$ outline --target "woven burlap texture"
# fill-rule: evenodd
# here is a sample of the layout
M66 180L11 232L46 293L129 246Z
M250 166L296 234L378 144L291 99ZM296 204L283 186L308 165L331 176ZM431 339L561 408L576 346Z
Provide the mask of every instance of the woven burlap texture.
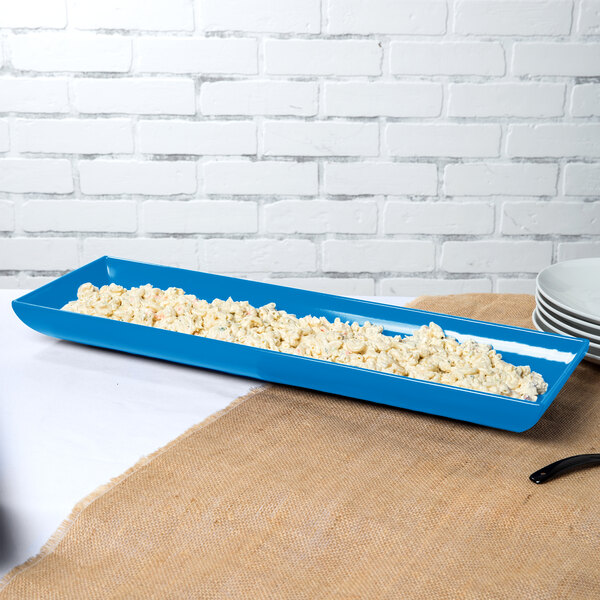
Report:
M600 468L576 472L539 487L528 480L530 472L571 454L597 452L600 435L600 368L583 362L540 422L528 432L516 434L374 404L299 389L273 386L251 393L206 422L195 427L80 503L40 555L8 575L0 599L176 599L180 598L287 599L560 599L600 599ZM414 306L424 309L528 327L534 302L530 296L468 295L421 298Z

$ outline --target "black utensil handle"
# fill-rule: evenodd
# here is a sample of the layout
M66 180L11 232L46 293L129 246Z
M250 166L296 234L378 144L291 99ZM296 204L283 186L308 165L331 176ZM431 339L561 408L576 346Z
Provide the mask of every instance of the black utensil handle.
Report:
M530 475L530 480L537 484L542 484L564 473L578 468L587 466L600 465L600 454L583 454L562 459L546 466Z

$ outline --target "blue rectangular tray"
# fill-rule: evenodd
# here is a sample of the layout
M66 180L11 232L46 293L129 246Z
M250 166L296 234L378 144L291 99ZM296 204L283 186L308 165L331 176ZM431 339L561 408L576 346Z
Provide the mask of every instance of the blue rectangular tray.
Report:
M517 432L525 431L539 420L586 352L589 342L585 340L405 308L182 269L125 260L104 256L13 301L13 310L25 324L40 332L57 338L226 372L273 382L303 387ZM218 298L248 301L257 307L273 301L281 309L298 316L311 315L383 325L385 334L404 336L433 321L442 327L447 335L462 341L469 338L492 345L507 361L517 365L527 365L544 376L549 390L532 402L389 374L376 371L145 326L59 310L69 301L75 299L78 287L88 281L97 286L114 283L130 288L148 283L163 289L174 286L208 301Z

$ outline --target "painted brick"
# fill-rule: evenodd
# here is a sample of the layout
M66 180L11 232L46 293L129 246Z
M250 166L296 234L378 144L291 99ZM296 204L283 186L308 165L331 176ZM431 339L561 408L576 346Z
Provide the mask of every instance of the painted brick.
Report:
M387 116L394 117L418 117L437 116L441 113L442 101L442 88L439 83L427 82L406 83L402 82L325 82L324 87L324 110L326 115L356 117L364 116L369 117Z
M98 251L114 243L113 255L128 252L163 262L165 254L182 252L184 266L199 267L206 253L206 241L233 241L240 255L257 236L260 243L251 247L264 263L246 268L246 257L229 255L228 273L288 281L337 293L408 293L399 286L415 275L413 294L482 291L530 291L536 270L522 271L519 262L509 271L441 272L442 243L452 240L477 255L479 242L549 243L555 256L600 254L597 207L600 203L600 91L600 0L305 0L103 0L22 0L1 6L0 86L0 239L71 240L76 255L94 234ZM343 271L324 271L322 243L431 243L437 260L421 272L394 262L387 271L376 262L384 253L368 248L376 269L365 273L348 251ZM68 269L36 256L33 268L24 259L15 278L0 266L0 284L37 285L47 278L25 274L49 268L45 275ZM292 251L281 240L308 243L316 258L305 270L291 265ZM264 256L273 256L283 248L293 271L273 271Z
M557 164L521 163L506 164L498 163L464 163L446 165L444 172L444 189L446 194L451 196L462 195L468 196L515 195L529 195L534 196L551 195L556 192Z
M258 69L257 41L253 39L215 38L197 38L163 37L145 37L134 39L134 65L136 70L141 72L182 73L256 74Z
M204 168L205 193L212 194L254 195L260 194L269 195L298 195L303 196L316 194L318 190L318 178L317 165L313 163L305 163L266 161L257 162L243 161L216 161L207 163Z
M381 294L388 296L412 296L429 295L452 294L475 293L488 293L492 291L492 284L490 280L485 278L467 279L414 278L396 278L382 279L380 286Z
M0 23L2 28L64 28L67 23L66 9L64 0L19 0L17 1L5 1L0 4Z
M546 117L561 116L564 111L565 84L554 83L451 83L449 87L449 101L448 112L449 116L468 117Z
M583 0L579 5L579 13L577 21L577 32L583 35L596 35L600 34L600 0Z
M161 233L255 233L257 229L257 205L250 201L230 201L226 200L210 201L199 200L187 201L174 201L150 200L143 203L141 208L142 226L145 232Z
M54 71L121 72L129 71L132 59L131 41L123 36L92 34L74 32L64 33L40 33L16 35L9 38L12 66L21 70L50 72Z
M326 163L324 168L325 190L328 194L339 195L358 195L381 194L399 195L403 194L426 195L432 195L436 193L437 187L437 167L433 164L368 162L361 162L351 163Z
M78 266L77 240L72 238L16 238L0 238L0 270L55 270L70 269Z
M207 121L203 122L168 120L144 120L139 122L137 132L137 150L143 153L164 154L220 155L232 154L236 155L255 154L257 149L256 124L251 121Z
M0 123L0 152L4 152L9 150L10 146L9 127L8 121L2 120Z
M375 40L278 40L272 39L265 42L265 65L267 74L312 75L377 75L381 73L381 48Z
M490 203L478 202L413 202L391 201L386 204L384 215L384 232L402 234L441 234L445 235L458 234L488 234L494 231L494 205Z
M139 238L121 238L89 237L83 240L82 262L86 263L105 255L110 255L132 260L148 262L177 267L194 269L198 269L197 248L197 241L192 239L184 239L162 238L157 239Z
M571 99L571 115L581 117L600 116L600 84L583 84L574 86Z
M191 161L170 161L166 162L154 161L114 160L85 160L79 162L80 181L81 191L85 194L97 195L106 194L131 194L154 195L191 194L196 191L197 184L196 175L196 163Z
M534 234L554 234L571 235L596 234L600 232L600 202L575 203L571 202L559 202L554 200L550 202L523 202L505 203L503 208L501 229L503 233L527 235Z
M506 294L527 294L534 295L536 287L535 278L499 278L496 282L496 292Z
M194 82L190 79L158 78L129 78L125 79L78 79L73 82L74 97L74 107L82 113L116 113L139 114L175 114L187 115L195 113L195 95Z
M0 200L0 231L12 231L15 226L15 218L14 203L10 201L6 200Z
M550 264L552 257L552 242L516 241L457 241L455 242L445 242L442 247L441 266L445 271L452 272L474 273L529 272L533 273L538 272Z
M593 258L600 257L600 242L565 242L558 245L558 261L562 261L583 258Z
M68 0L69 25L79 29L112 29L164 31L190 31L194 29L193 4L188 0L152 0L150 4L147 0L104 0L92 2L88 0Z
M505 60L502 46L496 42L411 42L395 41L390 44L391 55L390 62L391 74L408 75L503 75L505 71Z
M380 240L327 240L322 243L323 251L323 271L330 272L419 272L429 271L434 268L434 244L429 241Z
M517 1L495 0L461 0L455 6L455 18L454 31L461 34L530 36L537 35L562 35L569 34L571 25L572 2L556 0L521 0Z
M342 278L320 277L314 278L308 277L289 278L267 278L262 280L268 283L323 293L347 296L370 296L375 294L375 283L373 279L369 278Z
M372 201L364 201L284 200L264 206L265 226L267 232L278 233L359 233L372 234L376 232L377 226L377 204Z
M393 34L443 34L446 29L447 8L445 2L437 0L416 0L399 2L394 0L371 0L367 3L363 0L329 0L328 5L328 32L332 34L370 34L374 33Z
M416 156L478 157L498 156L500 151L501 127L495 124L419 124L391 123L386 126L385 133L385 139L388 150L391 155L411 157Z
M512 72L517 75L596 76L600 75L600 44L589 43L547 42L515 42L513 50Z
M132 124L129 119L18 119L13 122L12 137L15 149L20 152L36 152L91 154L129 153L133 152L133 141Z
M312 122L279 120L264 123L264 155L285 156L376 156L379 151L379 128L377 123L340 122Z
M319 0L244 0L243 7L238 0L202 0L200 8L200 26L206 31L234 31L257 32L296 33L318 33L320 29L321 13Z
M29 192L66 194L73 191L73 181L70 161L65 159L3 158L0 162L0 191L6 192L25 193Z
M318 84L313 82L279 81L248 81L224 81L203 83L200 89L200 109L203 114L210 115L294 115L311 116L316 114L318 106Z
M52 200L32 200L24 204L22 208L22 223L24 231L39 232L51 231L62 232L135 232L137 228L137 214L136 203L131 201Z
M596 196L600 195L600 164L596 163L568 163L564 169L564 194L572 196Z
M249 272L291 272L314 271L316 267L316 249L314 244L307 240L283 240L261 239L241 240L211 239L204 242L204 255L201 261L201 268L215 272L234 272L238 271Z
M600 124L589 123L583 124L559 123L509 125L507 140L507 155L514 157L544 157L551 156L555 157L572 156L595 157L600 155Z
M25 113L29 112L42 113L64 113L69 111L68 86L68 80L63 78L48 78L8 77L0 77L0 112L16 112Z

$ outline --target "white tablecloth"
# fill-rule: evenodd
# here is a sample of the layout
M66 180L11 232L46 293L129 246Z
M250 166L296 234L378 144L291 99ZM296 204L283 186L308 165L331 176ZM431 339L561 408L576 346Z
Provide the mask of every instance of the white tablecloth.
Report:
M11 310L10 301L23 294L24 290L0 290L0 522L0 577L13 567L36 554L79 500L147 455L261 383L255 380L79 345L44 336L26 327ZM368 298L395 305L405 305L411 298Z

